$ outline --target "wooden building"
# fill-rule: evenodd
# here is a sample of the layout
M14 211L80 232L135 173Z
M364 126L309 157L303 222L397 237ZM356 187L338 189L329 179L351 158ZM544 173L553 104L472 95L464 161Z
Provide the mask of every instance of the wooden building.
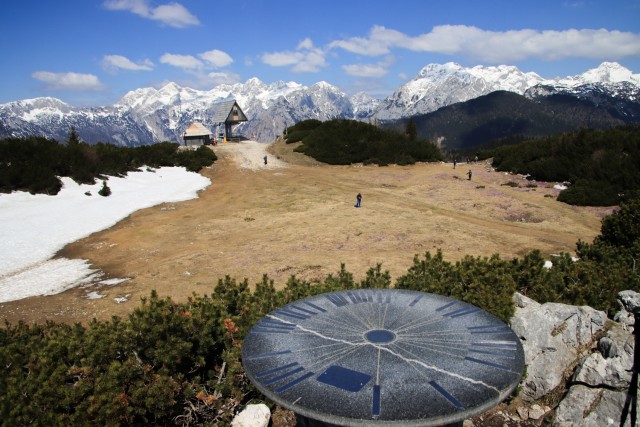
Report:
M242 122L249 121L235 100L229 100L218 103L213 106L214 110L214 115L211 121L212 121L213 125L218 127L218 131L216 137L219 140L229 141L234 139L232 132L232 126L236 125Z
M213 142L212 136L213 136L212 132L208 129L201 123L197 122L193 122L185 131L183 137L185 146L190 146L207 145Z

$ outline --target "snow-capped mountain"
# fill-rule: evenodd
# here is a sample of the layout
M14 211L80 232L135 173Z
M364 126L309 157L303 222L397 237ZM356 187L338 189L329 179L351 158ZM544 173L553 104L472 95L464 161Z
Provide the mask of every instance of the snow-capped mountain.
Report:
M363 93L350 97L329 83L319 82L309 87L293 82L277 82L266 84L254 77L243 83L217 86L208 91L197 90L169 83L160 88L142 88L126 93L115 105L96 108L76 108L54 98L40 98L0 104L0 137L39 135L65 141L71 126L75 127L82 139L89 142L109 142L121 145L142 145L167 140L181 143L184 130L194 121L199 121L212 129L211 118L219 101L234 98L250 120L238 126L233 132L264 142L273 141L288 126L305 119L313 118L321 120L344 118L363 120L393 120L428 113L452 104L473 99L498 90L510 91L532 98L562 93L597 102L602 97L614 97L640 103L640 76L617 64L605 62L598 67L576 76L552 79L545 79L534 73L524 73L515 67L505 65L489 67L481 66L466 68L454 63L427 65L410 81L400 87L385 100L377 100Z
M389 97L382 102L374 117L381 120L397 119L408 116L428 113L448 105L469 100L499 90L504 90L523 94L526 89L544 82L543 78L534 73L524 73L515 67L502 65L495 67L488 67L478 66L471 68L466 68L454 63L430 64L425 67L410 81L399 88Z
M374 117L381 120L398 119L404 117L425 114L454 103L467 101L500 90L512 92L531 97L562 93L578 96L592 92L596 89L612 95L635 101L639 101L640 76L616 63L605 62L598 67L576 76L553 79L544 79L535 73L524 73L515 67L503 65L495 67L478 66L471 68L466 68L454 63L438 64L431 64L423 68L417 76L396 90L392 95L382 102Z

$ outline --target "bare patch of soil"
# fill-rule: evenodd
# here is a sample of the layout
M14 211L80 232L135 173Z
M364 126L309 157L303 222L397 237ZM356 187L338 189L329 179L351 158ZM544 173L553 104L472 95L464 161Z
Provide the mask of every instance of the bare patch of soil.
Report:
M220 160L202 171L213 183L194 200L161 205L136 212L115 226L69 245L58 255L86 259L113 278L131 277L126 283L97 289L105 298L87 299L87 289L74 289L58 295L32 298L0 304L0 317L8 320L85 322L93 318L108 319L113 315L125 316L155 289L160 295L183 301L194 293L210 294L218 280L226 275L255 284L266 274L281 288L292 274L310 281L320 280L339 270L341 262L360 281L368 269L380 263L395 279L406 272L416 254L442 249L446 260L455 261L466 255L487 256L498 253L504 258L519 257L533 249L539 249L544 253L573 252L578 239L590 242L599 232L601 218L611 210L574 207L556 201L557 190L549 187L519 188L501 185L519 178L495 172L485 163L453 166L444 163L381 167L373 166L327 166L294 152L292 147L282 143L268 144L246 142L221 144L213 148ZM362 208L354 208L356 193L363 194ZM467 180L467 169L473 170L473 180Z

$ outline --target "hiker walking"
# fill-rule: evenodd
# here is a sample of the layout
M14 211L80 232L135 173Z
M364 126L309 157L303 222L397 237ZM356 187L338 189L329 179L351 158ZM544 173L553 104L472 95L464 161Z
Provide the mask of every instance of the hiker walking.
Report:
M472 176L472 171L469 169L467 173L468 177L468 180L471 180Z
M457 161L455 158L453 161L453 169L457 168L456 167Z
M356 202L355 206L356 208L360 208L361 206L362 195L359 192L356 197Z
M265 154L264 159L264 165L267 165L267 157Z

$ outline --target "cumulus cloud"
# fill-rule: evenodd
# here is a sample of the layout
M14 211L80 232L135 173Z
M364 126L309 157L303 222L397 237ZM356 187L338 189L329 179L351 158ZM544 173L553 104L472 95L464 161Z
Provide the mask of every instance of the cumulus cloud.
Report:
M179 68L195 70L193 69L200 69L204 68L204 63L195 57L191 55L186 55L166 53L161 56L160 61L161 63L171 65Z
M43 71L37 71L32 73L32 77L40 82L44 83L46 90L59 91L92 91L101 90L105 87L99 80L97 76L90 74L84 74L71 72L63 73L58 73Z
M313 43L311 39L307 38L306 38L300 42L297 47L297 49L301 50L302 49L312 49L313 47Z
M485 62L511 62L528 59L556 60L570 58L617 59L640 54L640 34L602 29L539 30L527 29L503 31L487 31L474 26L458 25L444 25L434 27L431 32L413 37L398 31L380 26L374 26L367 37L355 37L344 40L337 40L330 43L329 48L333 49L338 48L357 54L367 56L378 56L386 54L397 48L420 52L428 52L452 55L462 55Z
M299 52L275 52L273 53L266 53L262 55L262 60L265 64L276 67L287 66L292 65L302 60L303 54Z
M161 22L163 24L176 28L182 28L194 25L199 25L200 23L197 17L192 14L183 6L179 3L174 2L160 5L154 7L150 5L148 0L108 0L103 3L104 7L110 10L123 10L128 11L145 18Z
M344 65L342 68L347 74L354 77L375 78L379 78L388 74L388 69L395 61L395 57L392 55L388 55L376 64L358 64Z
M346 65L342 67L343 69L348 75L356 77L370 77L377 78L385 76L389 72L386 68L378 64L354 64L350 65Z
M119 55L106 55L103 57L102 64L103 68L108 71L114 72L120 69L124 70L137 71L149 71L153 70L154 65L148 58L138 63L135 63L129 59L123 56Z
M240 76L237 74L229 72L212 72L207 74L205 78L200 82L201 86L211 87L223 84L234 84L240 82Z
M207 62L212 66L216 68L220 68L225 67L233 63L233 59L227 53L216 49L208 51L198 55L199 57Z
M327 66L326 57L326 51L314 47L312 41L307 38L300 42L295 51L287 51L268 53L263 54L261 58L263 63L276 67L291 66L291 71L299 73L308 72L318 72L322 68Z

